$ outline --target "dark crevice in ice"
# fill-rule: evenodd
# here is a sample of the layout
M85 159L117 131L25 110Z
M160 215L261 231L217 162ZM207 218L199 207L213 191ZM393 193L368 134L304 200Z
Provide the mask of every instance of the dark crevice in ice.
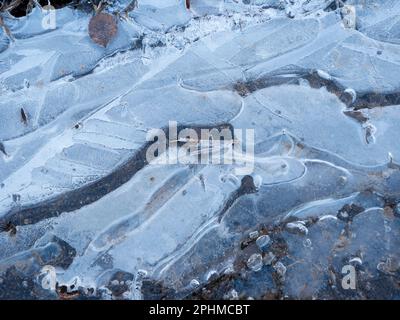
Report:
M118 167L112 172L106 176L94 182L63 194L52 199L39 203L22 207L14 207L0 219L0 231L6 231L4 226L9 225L18 226L23 225L34 224L42 220L58 216L64 212L70 212L81 208L97 201L106 195L115 190L127 182L139 171L149 164L146 158L147 149L154 142L147 142L131 157L123 164ZM216 130L229 129L233 135L233 127L229 124L221 124L213 126L207 125L191 126L178 125L178 132L183 129L189 128L199 132L202 129L218 129ZM167 139L169 135L168 128L163 129Z
M249 194L256 193L257 189L255 185L252 177L248 175L247 175L242 178L240 187L231 194L226 202L223 206L221 210L218 215L218 220L220 223L225 214L232 206L236 201L239 198L244 195Z
M398 105L400 104L400 92L396 91L390 92L355 92L356 97L353 97L350 91L333 78L325 78L316 70L296 70L296 72L288 72L273 74L269 74L256 79L249 80L244 82L238 82L232 87L242 96L246 96L258 90L262 89L286 84L299 85L303 85L305 80L312 88L318 89L324 87L331 93L335 95L349 108L354 108L355 110L389 106Z

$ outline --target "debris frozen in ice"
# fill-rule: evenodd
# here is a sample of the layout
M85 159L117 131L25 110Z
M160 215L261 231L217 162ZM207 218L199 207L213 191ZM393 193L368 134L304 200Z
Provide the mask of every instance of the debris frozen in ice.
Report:
M109 14L105 13L99 13L92 17L89 23L88 29L90 37L93 41L101 46L106 47L111 40L113 39L117 32L118 26L116 20L116 18Z
M247 267L253 271L257 271L261 270L262 266L263 266L263 262L262 257L260 254L254 254L250 256L247 262Z

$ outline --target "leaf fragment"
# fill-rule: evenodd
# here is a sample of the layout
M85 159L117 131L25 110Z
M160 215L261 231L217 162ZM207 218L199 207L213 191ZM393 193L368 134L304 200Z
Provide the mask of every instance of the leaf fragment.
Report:
M92 17L89 23L89 36L93 41L101 46L106 47L115 36L118 30L117 22L115 17L107 13L99 13Z

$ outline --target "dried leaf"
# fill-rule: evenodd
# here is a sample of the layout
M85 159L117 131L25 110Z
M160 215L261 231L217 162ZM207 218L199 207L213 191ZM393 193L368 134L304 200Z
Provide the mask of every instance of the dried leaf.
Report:
M114 16L106 13L100 13L91 18L89 25L89 35L92 40L96 43L104 47L106 47L116 34L118 29L117 22Z

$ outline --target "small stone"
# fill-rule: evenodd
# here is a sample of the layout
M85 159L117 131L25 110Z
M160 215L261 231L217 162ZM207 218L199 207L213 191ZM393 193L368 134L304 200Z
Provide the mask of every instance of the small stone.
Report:
M261 269L263 265L263 260L261 254L254 254L250 256L247 262L247 265L249 269L256 272L260 270L262 270Z
M355 6L349 5L345 5L341 10L341 14L343 22L344 27L346 28L355 29L356 27L356 11Z
M303 221L299 221L297 222L289 223L286 225L286 229L290 232L294 233L301 234L305 235L308 234L308 230Z
M196 279L192 279L190 282L190 287L192 288L196 288L200 286L200 282Z
M268 245L269 244L271 239L270 238L268 235L263 235L259 237L258 237L256 241L256 244L261 251L265 251L264 250Z
M400 203L399 203L395 205L393 209L393 212L395 216L400 216Z
M312 246L312 241L308 238L303 241L303 246L309 248Z
M105 13L99 13L94 16L90 19L89 26L89 36L93 41L101 46L106 47L110 41L114 38L117 32L118 28L117 21L115 17L109 14Z
M259 236L259 232L258 231L254 231L249 233L249 238L251 239L255 239Z

